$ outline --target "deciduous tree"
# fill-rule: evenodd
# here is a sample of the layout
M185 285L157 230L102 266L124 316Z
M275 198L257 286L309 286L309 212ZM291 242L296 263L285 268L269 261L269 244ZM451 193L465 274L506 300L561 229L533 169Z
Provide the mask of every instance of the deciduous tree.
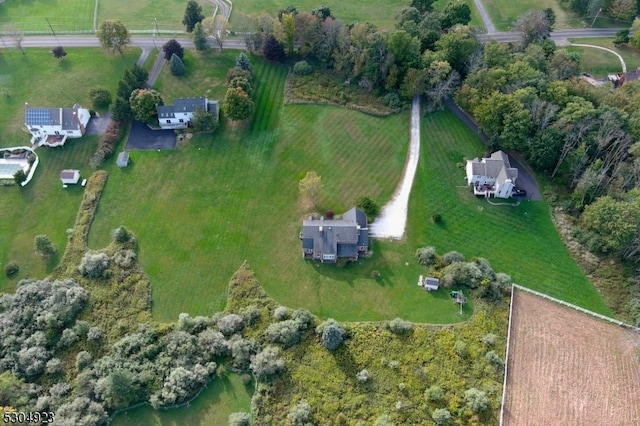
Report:
M200 51L204 51L208 48L207 39L202 26L201 22L197 22L194 28L193 35L193 40L196 50Z
M21 185L27 178L26 174L25 174L24 170L20 169L13 175L14 180L17 185Z
M113 53L118 52L122 54L124 49L130 42L130 36L129 32L122 22L118 20L105 20L100 23L96 34L100 41L102 47L109 50Z
M521 44L525 47L532 43L541 41L549 37L551 29L551 24L545 12L533 10L529 10L529 11L517 18L513 25L513 31L521 34Z
M41 256L46 258L52 256L57 253L57 248L50 239L47 235L37 235L34 240L34 247L36 252Z
M471 10L468 3L464 1L459 0L449 1L446 6L444 12L444 16L442 22L442 26L445 28L449 28L457 24L466 25L471 21Z
M180 43L175 39L171 39L165 43L162 47L164 54L165 60L170 61L172 56L175 54L181 59L184 57L184 50Z
M54 57L60 59L65 57L66 55L67 57L67 53L62 46L58 46L52 49L52 53Z
M150 89L136 89L131 94L129 101L135 118L140 121L147 123L152 123L157 117L157 107L164 105L163 99L157 91Z
M283 45L272 35L269 35L266 40L263 47L263 53L266 59L276 62L282 62L285 60L286 56Z
M250 117L255 112L255 104L248 94L243 91L241 87L228 87L223 103L223 108L226 115L230 119L235 121L244 120Z

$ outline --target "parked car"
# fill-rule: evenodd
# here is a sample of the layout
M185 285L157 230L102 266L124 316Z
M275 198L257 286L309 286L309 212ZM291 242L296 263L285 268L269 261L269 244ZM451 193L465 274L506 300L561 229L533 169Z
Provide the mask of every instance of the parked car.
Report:
M512 196L516 197L517 196L519 197L526 196L526 190L518 188L514 188L513 191Z

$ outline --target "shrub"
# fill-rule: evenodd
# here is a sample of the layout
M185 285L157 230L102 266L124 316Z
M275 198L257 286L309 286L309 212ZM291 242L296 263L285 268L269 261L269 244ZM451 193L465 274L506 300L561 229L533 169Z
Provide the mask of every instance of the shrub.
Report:
M279 307L275 309L273 315L276 320L281 321L286 320L290 318L290 312L288 308L283 306L279 306Z
M436 251L434 247L423 247L416 250L416 256L420 264L424 266L431 266L435 264L437 259Z
M371 278L375 280L379 279L381 275L379 271L375 270L374 269L371 273Z
M202 109L204 108L197 107L193 115L189 125L194 131L199 132L211 132L217 129L219 123L215 116L211 113Z
M15 262L10 262L5 265L4 270L6 277L10 277L18 273L19 271L19 265Z
M336 350L340 346L344 339L346 334L345 330L333 319L329 319L316 328L316 333L321 335L321 342L327 349L331 351Z
M100 328L94 326L89 329L87 333L87 340L90 341L99 341L103 336L101 331Z
M308 424L310 419L311 408L308 402L304 399L302 399L293 407L292 407L287 416L287 418L292 426L304 426Z
M466 343L460 340L457 340L454 345L454 350L458 356L462 357L463 358L467 357L469 353L468 350Z
M243 318L239 315L235 314L229 314L224 316L217 321L217 326L220 332L226 336L230 336L242 330L244 326L243 322Z
M240 315L244 318L245 325L249 326L253 325L259 321L261 317L261 313L259 309L256 305L251 305L240 309Z
M113 259L114 263L115 263L122 268L126 269L130 268L135 265L137 255L134 251L128 249L124 250L121 250L115 253Z
M266 338L268 342L282 345L284 348L288 348L297 344L301 341L301 331L299 328L299 323L295 320L290 319L271 324L266 330Z
M475 263L469 262L457 262L446 266L442 271L440 283L445 287L460 286L465 286L473 289L479 286L483 276L482 272Z
M109 158L113 153L123 133L123 123L112 116L113 120L109 124L105 132L101 137L96 151L90 161L91 167L96 168L100 165L103 160Z
M112 231L112 236L114 241L118 243L123 244L129 241L132 237L132 235L130 231L124 226L121 226L116 229Z
M198 334L198 348L206 354L208 354L212 357L222 357L227 355L229 351L229 345L223 334L208 328Z
M65 403L58 407L56 415L56 418L64 419L64 424L73 425L102 425L108 423L109 417L101 404L95 402L84 396L80 396L69 402Z
M279 375L285 371L285 363L284 359L280 357L278 348L273 346L268 346L253 357L251 361L250 368L257 379L266 382L270 382Z
M34 240L34 246L35 250L40 256L45 257L50 257L57 253L57 248L50 239L47 235L37 235Z
M465 391L465 397L464 395L465 402L468 408L470 408L473 412L478 413L485 411L489 408L489 400L485 392L479 390L475 388L472 388Z
M356 205L368 216L368 220L372 220L378 215L379 211L379 207L372 199L364 195L360 195L356 201Z
M226 77L226 84L229 85L232 80L238 77L240 77L245 78L245 79L250 81L252 76L250 72L238 67L235 67L228 70Z
M452 417L450 411L445 408L438 408L433 411L431 416L434 422L438 425L446 425L450 422Z
M46 364L46 372L53 375L56 374L63 372L63 366L61 361L57 358L51 358Z
M482 343L483 343L488 346L492 346L494 344L496 337L496 335L492 333L489 333L482 337Z
M244 339L239 336L235 336L229 340L229 346L234 364L237 368L246 369L249 365L251 358L256 352L256 345L254 341L249 339Z
M301 328L307 329L311 327L314 323L314 318L312 314L308 310L303 308L299 308L294 311L291 318L299 322Z
M65 348L70 346L77 342L79 338L78 334L71 329L66 328L68 329L63 330L63 332L57 345L58 347Z
M426 390L424 395L426 400L430 402L438 402L443 400L444 398L444 392L442 388L437 385L433 385Z
M106 253L98 252L98 253L89 251L84 255L78 268L81 274L86 277L96 279L101 278L105 275L109 262L109 257Z
M400 365L399 361L395 360L393 360L389 362L389 367L394 370L395 370L399 369Z
M356 375L357 380L361 383L366 383L369 379L369 374L368 370L364 369L359 372Z
M92 362L92 358L90 353L86 351L81 351L77 354L76 359L76 370L81 371L88 367L91 363Z
M299 75L308 75L312 73L313 69L308 63L309 62L302 60L304 61L299 61L294 64L293 70L294 74Z
M105 108L111 104L112 100L112 95L110 91L104 88L94 88L90 90L89 95L91 101L94 109Z
M15 184L18 185L20 185L27 180L27 176L24 171L25 170L20 169L16 171L13 176Z
M403 320L400 318L395 318L387 324L389 330L395 334L404 334L409 332L413 330L413 325L411 322Z
M391 92L384 96L385 103L386 102L390 108L397 109L401 107L402 107L402 101L398 93L394 92Z
M442 262L446 265L449 265L453 263L460 262L464 262L465 260L464 256L460 253L456 251L452 251L445 254L441 257Z
M243 412L236 412L230 414L228 420L228 425L231 426L250 426L250 417L249 413Z
M504 371L504 367L505 363L504 362L501 358L495 351L492 350L488 352L487 353L485 357L493 367L499 372L500 372Z
M442 216L439 214L435 214L431 216L433 222L437 224L442 222Z

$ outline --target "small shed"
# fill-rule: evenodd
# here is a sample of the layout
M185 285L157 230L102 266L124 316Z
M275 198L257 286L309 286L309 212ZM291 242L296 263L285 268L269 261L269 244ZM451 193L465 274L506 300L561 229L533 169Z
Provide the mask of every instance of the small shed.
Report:
M80 174L79 170L71 169L64 169L60 174L60 181L61 179L63 185L68 184L77 184L80 178Z
M424 288L428 291L434 290L438 290L439 286L439 278L427 277L426 278L424 282Z
M119 153L118 157L116 162L118 167L122 168L127 166L129 162L129 152L125 151Z

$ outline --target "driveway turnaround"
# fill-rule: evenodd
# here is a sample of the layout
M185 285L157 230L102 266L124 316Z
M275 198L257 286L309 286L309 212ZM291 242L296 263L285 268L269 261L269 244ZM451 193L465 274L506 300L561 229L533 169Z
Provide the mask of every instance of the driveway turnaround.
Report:
M133 120L125 149L132 150L170 149L174 149L176 145L176 135L174 130L152 130L145 124L136 120Z
M394 194L390 202L386 204L383 208L380 216L376 218L370 226L370 234L372 237L387 238L402 238L404 234L406 226L409 196L418 164L420 148L420 99L417 95L413 100L411 116L411 132L409 150L409 155L405 167L403 178L399 187Z

